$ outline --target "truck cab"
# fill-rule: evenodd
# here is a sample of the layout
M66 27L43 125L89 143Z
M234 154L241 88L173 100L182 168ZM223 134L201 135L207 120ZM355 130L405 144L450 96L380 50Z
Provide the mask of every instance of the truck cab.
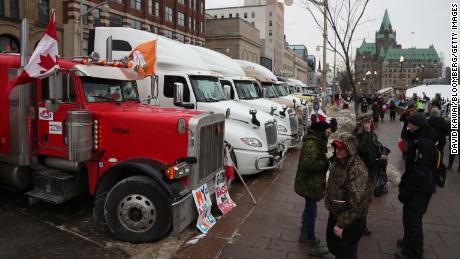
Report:
M254 85L258 88L260 93L263 97L275 102L279 103L293 109L297 116L299 124L299 129L304 133L308 122L309 112L308 105L306 102L302 102L298 97L294 96L290 96L286 90L283 86L283 82L277 80L276 76L269 70L261 65L250 62L243 60L236 60L243 70L247 76L255 79Z
M206 113L193 110L164 109L141 104L139 99L136 80L142 79L131 69L115 67L115 62L105 66L97 65L98 61L84 58L77 62L59 59L60 70L53 76L43 79L36 79L31 83L15 86L9 93L6 86L14 84L12 79L20 73L19 55L0 54L0 122L2 129L0 136L0 184L25 191L31 201L42 201L54 204L60 204L81 195L88 193L94 196L94 213L97 219L104 222L117 239L134 243L156 241L171 232L179 232L191 223L197 216L191 191L207 184L212 194L216 174L224 171L223 154L225 123L223 115Z
M239 172L244 175L255 174L270 169L280 167L286 150L284 146L278 142L277 121L270 115L232 100L227 100L220 82L221 74L210 71L197 54L189 46L152 33L128 28L97 27L94 31L94 50L102 55L106 53L106 40L111 36L114 43L112 53L115 58L121 58L128 55L132 49L144 42L152 40L157 40L157 88L152 91L150 78L138 81L140 95L148 104L161 107L180 108L189 110L204 111L222 114L226 114L225 133L225 142L231 150L231 155ZM179 102L176 98L178 94L183 96ZM117 44L127 48L117 48Z
M253 108L271 115L277 120L278 126L278 136L280 140L288 149L299 147L303 135L302 132L299 133L298 121L296 115L292 109L275 102L260 97L257 89L254 84L255 80L254 78L247 77L242 69L236 61L222 54L212 50L197 46L190 45L189 47L196 51L208 67L209 70L222 74L224 76L220 80L228 99L237 101Z

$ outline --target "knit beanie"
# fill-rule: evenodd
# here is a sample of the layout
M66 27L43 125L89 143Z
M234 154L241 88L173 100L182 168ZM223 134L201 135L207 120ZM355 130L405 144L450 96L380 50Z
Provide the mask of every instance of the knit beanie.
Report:
M420 128L423 128L431 126L427 122L425 114L420 112L418 112L408 118L408 123L410 123Z

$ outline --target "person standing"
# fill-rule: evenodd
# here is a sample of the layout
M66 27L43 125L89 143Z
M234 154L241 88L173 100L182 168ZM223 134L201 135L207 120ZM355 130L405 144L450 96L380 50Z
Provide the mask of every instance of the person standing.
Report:
M395 121L396 113L396 104L394 100L395 99L392 99L389 104L390 117L390 121Z
M365 231L366 223L366 218L372 195L371 185L369 183L367 169L364 163L358 155L356 138L349 133L342 133L338 137L332 144L335 150L335 154L333 163L331 167L325 195L325 203L326 207L329 211L329 215L326 234L327 243L330 251L336 258L357 258L357 249L359 241Z
M446 137L449 135L450 131L450 126L441 116L441 112L437 107L433 107L430 112L430 117L428 120L428 122L434 131L435 135L434 141L435 141L437 147L441 154L441 161L443 161L444 154L444 150L446 143Z
M294 188L296 193L305 198L305 208L302 217L302 224L299 242L303 242L308 243L308 255L315 256L322 256L330 253L327 249L320 247L320 241L315 235L315 225L317 214L317 202L323 198L326 182L326 176L329 166L329 162L326 155L327 151L327 144L328 138L331 133L330 124L326 121L326 117L320 114L312 114L311 119L311 126L308 128L300 154L298 168L295 179Z
M427 210L431 197L436 189L434 176L436 164L435 143L433 137L434 134L423 113L418 112L408 118L408 126L411 132L411 136L409 142L409 146L406 157L406 166L399 185L399 193L398 198L403 204L403 222L404 234L402 239L397 240L397 245L401 247L403 251L395 253L395 258L402 258L419 259L423 258L423 229L422 222L423 216Z

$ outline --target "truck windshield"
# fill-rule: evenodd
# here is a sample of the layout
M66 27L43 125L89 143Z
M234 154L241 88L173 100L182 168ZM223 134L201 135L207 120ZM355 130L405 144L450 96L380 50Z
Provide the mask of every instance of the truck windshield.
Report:
M234 81L236 89L236 90L240 99L255 99L259 98L256 87L254 86L253 82L249 81L240 81L236 80Z
M287 94L286 90L283 85L277 84L275 85L274 86L277 93L277 96L286 96L288 93Z
M265 97L271 98L275 98L277 97L277 93L275 89L273 84L271 83L262 83L262 85L266 90L266 94L267 96Z
M221 101L226 99L219 81L218 78L209 76L191 76L190 79L195 96L198 102L216 102Z
M315 94L316 93L312 90L307 88L303 88L303 95L308 96L314 96Z
M135 101L139 101L136 82L134 81L125 81L105 79L100 78L86 77L81 77L82 84L85 96L85 98L88 103L103 102L114 102Z

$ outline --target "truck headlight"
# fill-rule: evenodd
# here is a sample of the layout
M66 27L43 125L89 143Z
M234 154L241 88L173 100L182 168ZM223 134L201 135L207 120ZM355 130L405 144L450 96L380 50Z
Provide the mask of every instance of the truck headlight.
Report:
M241 138L240 140L244 143L250 146L255 147L262 147L262 143L256 138Z
M277 127L278 132L286 133L287 132L287 128L285 126L279 125Z

